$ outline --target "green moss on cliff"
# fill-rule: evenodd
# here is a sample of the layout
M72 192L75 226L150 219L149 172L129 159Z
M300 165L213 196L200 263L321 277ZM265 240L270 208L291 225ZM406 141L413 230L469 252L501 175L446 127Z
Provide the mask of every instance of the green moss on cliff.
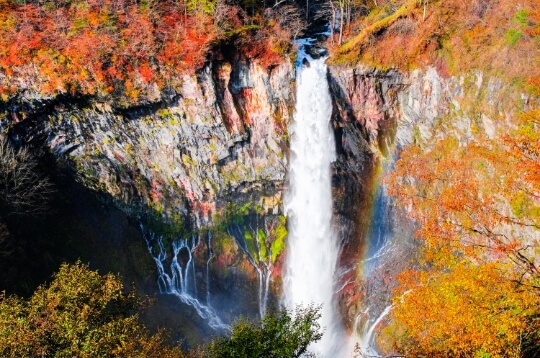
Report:
M285 241L287 237L288 233L286 226L286 216L280 216L278 225L274 231L274 239L271 245L270 249L272 256L272 261L274 264L281 253L282 253L285 247Z

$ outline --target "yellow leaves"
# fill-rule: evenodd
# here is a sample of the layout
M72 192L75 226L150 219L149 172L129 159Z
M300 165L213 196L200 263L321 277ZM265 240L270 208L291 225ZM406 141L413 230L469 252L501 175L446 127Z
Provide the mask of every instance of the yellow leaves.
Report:
M494 357L518 357L520 350L520 338L527 328L528 316L540 303L540 298L533 292L526 290L510 281L500 273L500 268L495 264L475 265L462 261L452 270L444 272L436 271L415 272L413 281L405 275L401 278L400 292L407 292L394 298L394 307L391 313L392 325L386 330L395 332L399 326L403 334L394 338L394 346L398 351L413 356L421 355L467 357L474 356L475 352L484 351Z
M351 39L340 48L338 54L345 54L350 51L357 50L361 47L372 34L377 32L389 26L399 19L407 15L417 6L418 2L417 0L407 0L402 6L389 16L383 18L379 20L368 26L364 29L357 35Z
M527 225L538 225L540 216L540 192L540 158L534 155L536 148L540 148L540 137L535 123L539 113L527 113L527 121L515 131L510 130L500 138L489 139L479 134L474 142L460 144L455 138L449 137L426 144L422 147L416 144L404 149L394 171L386 181L390 194L396 196L405 206L412 202L412 211L408 214L421 225L419 236L434 247L444 247L446 242L454 242L454 250L471 254L474 258L483 260L493 254L500 259L510 259L531 242L531 234L516 243L512 236L512 230L524 230Z
M478 133L470 143L460 143L455 139L447 138L409 147L404 149L394 171L386 181L390 193L405 205L413 204L409 215L419 223L417 235L422 241L422 254L419 262L426 271L408 272L400 278L401 285L394 303L393 323L386 331L393 333L396 350L413 356L420 355L443 357L519 357L521 348L530 345L537 346L536 335L538 328L533 318L539 314L540 300L537 287L540 280L538 265L539 254L537 249L540 219L540 111L536 110L522 114L515 118L515 125L506 127L506 133L490 139Z
M61 356L91 357L120 355L127 357L184 357L179 349L169 348L164 345L164 338L161 334L150 336L144 327L139 324L136 310L140 307L140 303L132 293L128 294L123 293L123 286L119 279L112 275L100 276L97 272L89 270L87 266L78 263L74 265L62 265L49 287L40 287L28 301L13 297L0 296L0 357Z

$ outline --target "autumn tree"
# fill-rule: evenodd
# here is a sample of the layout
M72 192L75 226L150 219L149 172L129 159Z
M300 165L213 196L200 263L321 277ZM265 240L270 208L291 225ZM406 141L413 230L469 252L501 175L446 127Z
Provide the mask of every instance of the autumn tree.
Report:
M273 5L269 2L223 0L187 1L143 1L123 0L119 1L99 0L49 1L45 3L38 1L19 2L3 0L0 4L0 98L5 101L18 92L24 90L31 90L48 96L62 93L91 95L98 97L113 96L122 105L156 97L160 90L174 90L182 84L177 72L192 73L204 65L221 43L234 42L235 48L244 55L266 66L271 66L283 61L283 55L291 49L291 40L300 34L304 27L302 16L294 2L280 2Z
M112 274L102 276L79 262L73 265L63 264L49 286L42 286L27 300L18 297L1 295L0 300L0 354L4 357L54 356L59 357L67 356L88 357L184 357L180 349L165 346L163 334L150 335L143 325L138 322L137 312L143 302L132 293L125 293L121 281Z
M398 351L416 356L481 357L517 357L540 353L538 317L540 313L540 256L537 249L540 236L540 135L540 111L534 110L516 115L512 123L501 124L498 132L490 137L478 130L474 137L457 137L448 132L425 141L419 140L402 151L394 171L387 181L389 191L407 210L409 214L418 224L417 236L423 243L417 269L406 272L401 277L391 319L389 339Z
M441 270L409 271L402 274L402 293L394 299L394 306L390 315L392 322L382 333L382 337L393 342L392 349L408 357L479 357L506 358L527 356L524 352L532 353L533 345L538 353L538 324L534 321L539 312L540 299L537 292L532 291L512 281L501 271L502 267L496 263L477 265L466 261L460 260L452 270Z
M501 129L502 134L492 139L479 133L474 141L462 142L451 135L436 140L430 145L414 144L402 151L395 170L388 181L390 193L396 196L401 203L410 209L410 215L421 225L417 234L425 242L427 259L444 264L448 253L457 252L478 262L493 262L511 263L513 270L520 273L520 283L537 286L540 277L538 256L534 248L539 237L540 219L540 205L537 194L540 190L539 139L539 110L519 115L516 126Z
M24 222L30 216L39 216L46 213L49 207L48 203L53 191L53 186L50 180L40 172L37 161L27 148L16 149L5 136L0 135L0 268L3 272L2 281L12 279L9 257L20 248L20 243L13 236L10 228L17 224L17 219Z

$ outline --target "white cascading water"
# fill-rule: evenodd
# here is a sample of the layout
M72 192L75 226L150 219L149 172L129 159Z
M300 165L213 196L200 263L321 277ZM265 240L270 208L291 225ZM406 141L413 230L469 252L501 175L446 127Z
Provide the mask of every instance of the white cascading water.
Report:
M342 350L347 344L334 298L335 286L335 272L339 251L339 246L332 227L331 163L336 159L334 139L330 123L332 104L329 89L325 58L310 60L310 64L297 67L297 100L293 123L289 131L291 135L291 158L289 172L289 186L285 200L285 210L288 217L289 230L287 259L285 269L283 302L286 306L292 308L298 305L306 306L310 304L322 305L320 325L324 328L324 337L311 348L314 353L328 357L337 357L348 356Z
M158 271L158 285L160 293L173 295L179 298L181 302L193 308L200 317L206 321L211 328L219 332L226 332L230 331L230 326L224 323L220 318L217 313L210 305L210 295L208 287L206 294L206 305L197 298L196 282L195 273L195 263L193 255L194 251L200 242L200 237L195 235L190 239L177 239L172 242L172 259L168 271L166 264L168 254L162 236L149 231L141 224L141 229L149 251L155 261ZM187 255L187 262L181 262L179 258L181 254ZM212 257L212 253L210 253L209 261Z

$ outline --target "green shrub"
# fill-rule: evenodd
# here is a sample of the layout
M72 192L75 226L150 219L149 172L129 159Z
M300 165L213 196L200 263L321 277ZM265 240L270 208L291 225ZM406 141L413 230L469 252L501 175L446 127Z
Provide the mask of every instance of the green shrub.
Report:
M150 335L144 326L138 323L137 311L142 307L143 301L131 293L125 293L120 279L111 274L102 276L79 262L73 265L63 264L48 287L40 286L28 301L14 296L8 297L4 295L0 296L0 357L150 357L179 358L184 357L179 348L169 348L164 345L164 338L162 334Z
M216 338L198 354L205 357L218 358L258 357L273 358L290 358L310 355L307 349L308 345L321 339L322 335L321 328L318 322L321 308L310 306L306 308L297 308L294 312L286 309L277 313L268 313L259 324L254 323L242 318L234 324L231 335L227 337Z

